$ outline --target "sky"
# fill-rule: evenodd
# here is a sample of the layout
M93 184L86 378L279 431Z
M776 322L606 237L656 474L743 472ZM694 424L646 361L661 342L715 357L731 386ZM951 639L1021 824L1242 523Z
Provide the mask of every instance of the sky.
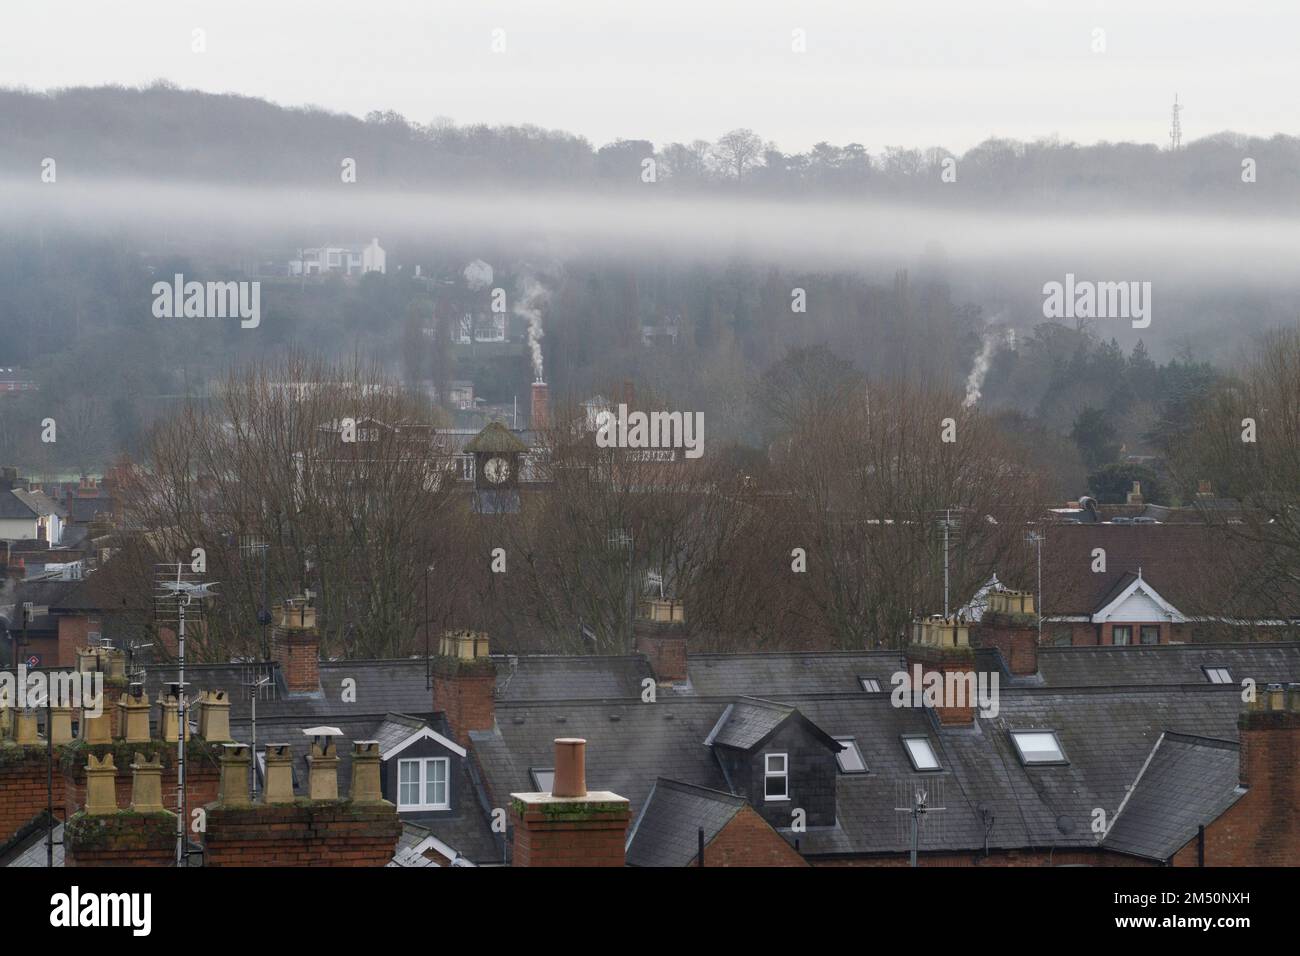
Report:
M43 90L101 84L146 85L161 77L187 88L262 97L284 105L313 105L361 116L372 110L393 110L420 124L446 117L458 123L529 124L585 135L596 146L624 137L667 142L715 138L731 128L748 127L786 152L805 151L815 143L946 147L960 152L994 135L1026 140L1053 136L1082 143L1126 140L1167 144L1173 95L1180 97L1185 142L1227 129L1253 135L1297 134L1300 69L1293 47L1300 30L1300 4L1290 1L1233 4L1188 0L1010 2L1006 0L655 0L650 4L603 0L188 0L9 0L0 19L0 86Z

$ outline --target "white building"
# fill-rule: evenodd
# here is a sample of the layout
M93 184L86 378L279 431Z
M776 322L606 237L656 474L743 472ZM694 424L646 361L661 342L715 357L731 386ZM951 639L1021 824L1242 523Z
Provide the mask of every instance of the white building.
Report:
M386 273L386 251L380 246L377 238L373 238L370 244L365 246L332 246L300 249L297 257L289 262L289 272L291 276L318 275L333 273L350 276L359 275L371 272Z

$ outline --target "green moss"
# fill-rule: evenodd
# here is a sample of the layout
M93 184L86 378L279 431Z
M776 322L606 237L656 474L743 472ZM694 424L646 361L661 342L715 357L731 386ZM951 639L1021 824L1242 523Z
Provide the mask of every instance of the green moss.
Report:
M69 818L65 827L64 838L66 843L73 851L91 848L102 848L126 838L151 844L165 844L176 836L176 815L168 811L146 814L125 810L112 815L102 816L91 816L82 811Z

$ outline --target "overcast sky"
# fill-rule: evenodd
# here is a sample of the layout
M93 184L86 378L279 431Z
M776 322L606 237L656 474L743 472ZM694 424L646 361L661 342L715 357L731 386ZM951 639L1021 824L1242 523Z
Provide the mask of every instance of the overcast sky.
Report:
M1149 0L1009 2L1005 0L652 0L216 0L7 0L0 25L0 85L38 89L111 83L137 86L163 77L184 87L261 96L286 105L313 104L358 115L391 108L420 123L447 116L459 123L528 123L582 134L598 145L622 137L665 142L715 138L732 127L748 126L786 151L803 151L820 140L843 144L969 147L992 135L1029 139L1055 134L1066 140L1167 142L1173 95L1183 103L1184 140L1228 129L1251 134L1298 133L1300 4ZM807 52L792 52L794 30L805 30ZM194 29L205 30L206 52L192 52ZM493 30L504 30L505 52L492 53ZM1096 29L1104 30L1105 52L1093 52Z

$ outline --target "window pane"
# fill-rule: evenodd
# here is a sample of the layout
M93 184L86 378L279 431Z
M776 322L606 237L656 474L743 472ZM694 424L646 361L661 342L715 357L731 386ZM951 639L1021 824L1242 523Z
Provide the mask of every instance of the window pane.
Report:
M772 754L767 756L767 771L770 773L785 773L785 764L786 758L784 754Z
M1145 645L1154 645L1159 643L1159 628L1145 626L1141 628L1141 643Z
M866 767L855 740L851 738L835 738L846 748L836 755L840 770L846 773L857 773L866 771Z
M769 798L782 798L787 796L786 783L786 777L779 775L775 776L767 776L765 782L765 796Z
M431 759L426 762L426 804L439 806L447 803L447 761L443 759Z
M1129 645L1131 638L1131 629L1127 626L1121 627L1117 626L1112 629L1112 639L1114 645Z
M419 762L412 760L399 761L399 789L398 800L399 806L414 806L419 804L420 800Z
M904 740L915 767L920 770L937 769L939 764L927 739L920 738L911 738Z
M1063 756L1054 733L1048 732L1036 732L1032 733L1015 733L1013 736L1025 762L1030 763L1055 762L1063 760Z

